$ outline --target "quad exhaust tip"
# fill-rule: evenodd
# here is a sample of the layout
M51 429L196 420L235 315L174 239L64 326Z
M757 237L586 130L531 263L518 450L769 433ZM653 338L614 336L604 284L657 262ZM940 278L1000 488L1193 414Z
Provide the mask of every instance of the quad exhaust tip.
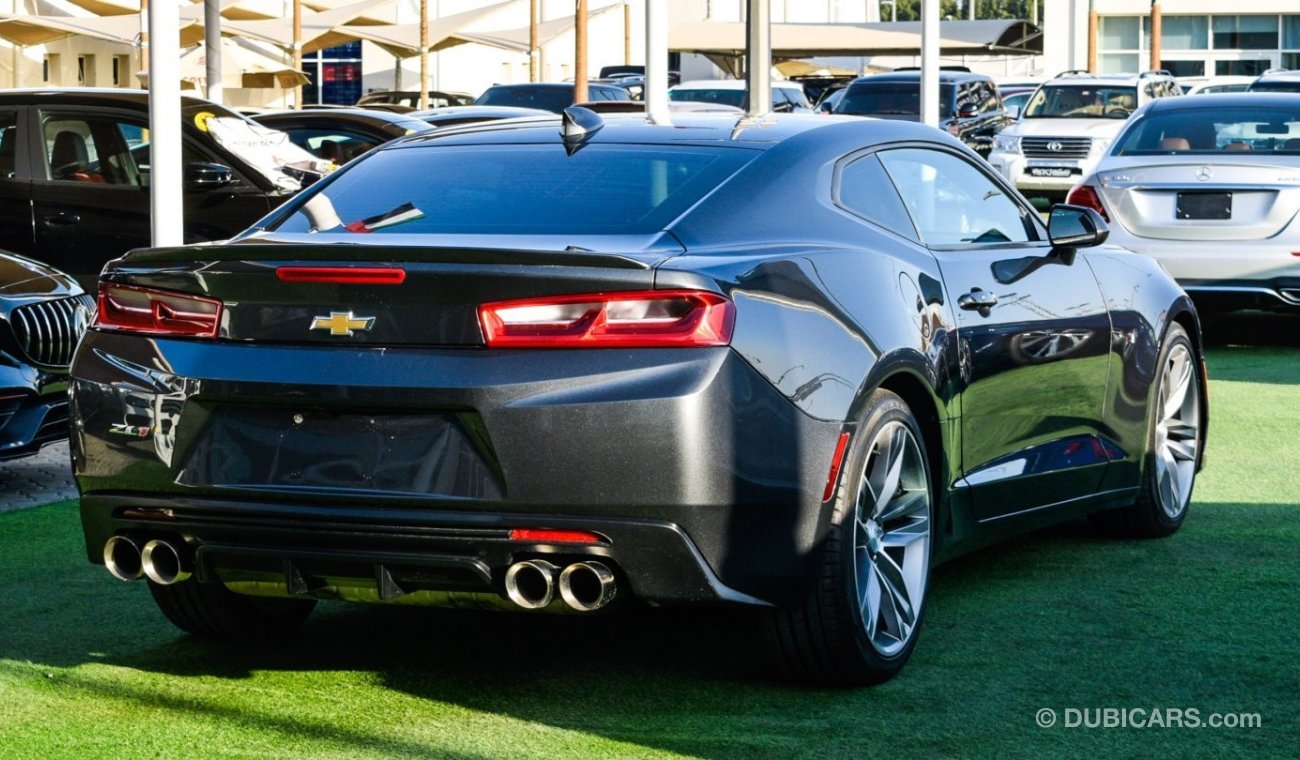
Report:
M106 569L116 578L128 582L140 579L143 575L143 562L141 549L133 540L124 536L112 536L105 544L103 550L103 558Z
M561 597L570 608L582 612L589 612L601 609L613 600L617 591L616 579L609 567L600 562L587 561L568 565L560 575L558 584Z
M556 566L543 560L527 560L512 564L507 570L505 576L505 588L508 598L519 607L532 610L547 607L554 600Z
M171 544L165 541L155 539L146 543L141 554L141 564L144 575L150 580L160 585L171 585L188 579L191 575L191 569L183 559L179 551Z

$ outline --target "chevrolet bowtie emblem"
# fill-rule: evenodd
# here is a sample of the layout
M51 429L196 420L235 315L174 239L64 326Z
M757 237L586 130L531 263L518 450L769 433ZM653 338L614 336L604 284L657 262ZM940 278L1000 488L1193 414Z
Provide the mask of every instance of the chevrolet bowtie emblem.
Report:
M331 312L328 317L322 316L315 317L310 325L310 330L329 330L330 335L337 336L349 336L354 335L356 331L366 332L371 329L375 321L375 317L356 317L352 311L346 312Z

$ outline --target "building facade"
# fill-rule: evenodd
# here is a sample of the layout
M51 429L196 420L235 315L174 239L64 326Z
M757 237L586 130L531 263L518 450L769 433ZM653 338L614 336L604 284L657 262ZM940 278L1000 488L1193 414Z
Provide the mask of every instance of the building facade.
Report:
M1273 68L1300 68L1300 4L1292 0L1235 0L1230 4L1217 0L1165 0L1161 4L1160 67L1180 77L1210 77L1222 75L1256 75ZM1133 73L1149 69L1151 47L1150 0L1056 0L1046 3L1044 22L1045 43L1044 72L1049 74L1070 69L1088 68L1088 20L1090 7L1098 13L1097 68L1102 73Z

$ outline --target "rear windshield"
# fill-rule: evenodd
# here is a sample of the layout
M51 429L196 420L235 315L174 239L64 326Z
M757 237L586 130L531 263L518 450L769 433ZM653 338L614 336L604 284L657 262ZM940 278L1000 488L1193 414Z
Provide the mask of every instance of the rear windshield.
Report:
M496 146L424 146L375 152L350 166L309 197L274 229L284 232L412 234L649 234L661 230L758 153L744 148L672 147L598 144L586 146L570 157L558 143Z
M892 82L862 83L851 85L835 109L835 113L857 115L903 115L920 116L920 86L919 82ZM940 117L945 119L951 116L951 103L953 99L953 85L940 85Z
M1300 80L1296 79L1282 79L1266 80L1260 79L1250 84L1248 89L1252 92L1287 92L1291 93L1300 92Z
M675 88L668 91L669 100L681 102L697 102L721 104L741 108L745 108L747 104L747 91L743 89L705 88L695 88L679 89Z
M1162 111L1142 118L1122 134L1113 150L1113 155L1140 155L1192 153L1245 152L1300 153L1300 108L1203 108Z
M1136 87L1083 85L1079 86L1054 85L1040 87L1031 98L1024 111L1023 118L1126 118L1138 107Z
M513 106L539 109L559 113L574 103L572 87L527 87L509 86L509 87L490 87L474 101L474 105Z

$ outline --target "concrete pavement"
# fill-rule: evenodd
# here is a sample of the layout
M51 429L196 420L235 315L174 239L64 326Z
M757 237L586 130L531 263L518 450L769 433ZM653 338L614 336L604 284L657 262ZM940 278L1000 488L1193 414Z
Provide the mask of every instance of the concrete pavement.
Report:
M78 497L72 476L68 444L64 442L47 446L35 456L0 463L0 511L44 505L56 501Z

